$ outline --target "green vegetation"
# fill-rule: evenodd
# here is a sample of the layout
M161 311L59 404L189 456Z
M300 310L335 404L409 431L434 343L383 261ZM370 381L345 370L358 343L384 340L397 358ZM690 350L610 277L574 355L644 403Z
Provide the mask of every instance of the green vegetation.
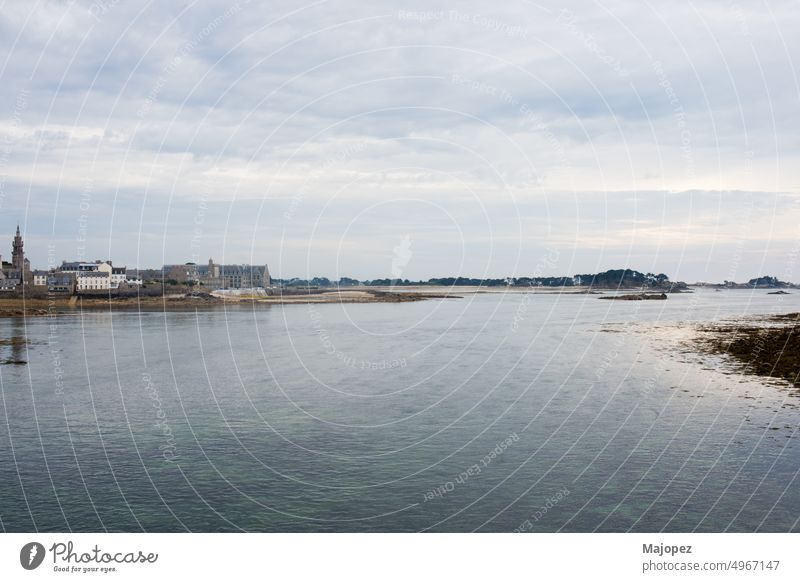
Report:
M751 287L764 288L778 288L791 287L792 284L781 281L776 277L772 276L763 276L749 280L747 285Z
M418 281L396 278L383 278L361 281L348 277L343 277L336 282L324 277L316 277L309 280L296 278L285 280L273 278L273 282L286 287L313 288L367 286L441 286L446 287L461 286L484 287L562 287L585 286L602 288L641 289L665 289L686 288L685 283L672 283L666 274L644 273L629 269L617 269L595 274L583 274L572 276L524 277L494 278L444 277Z

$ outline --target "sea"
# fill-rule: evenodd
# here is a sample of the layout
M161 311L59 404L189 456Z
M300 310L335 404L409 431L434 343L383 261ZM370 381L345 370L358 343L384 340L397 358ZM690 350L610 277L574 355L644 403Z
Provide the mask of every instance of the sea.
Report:
M800 416L798 391L783 381L748 375L730 358L702 353L695 340L709 322L742 322L768 314L800 311L800 293L776 296L761 290L698 290L659 301L609 301L592 294L464 292L461 297L401 303L276 305L248 304L182 312L78 310L67 315L0 319L0 529L10 532L418 532L740 532L800 530Z

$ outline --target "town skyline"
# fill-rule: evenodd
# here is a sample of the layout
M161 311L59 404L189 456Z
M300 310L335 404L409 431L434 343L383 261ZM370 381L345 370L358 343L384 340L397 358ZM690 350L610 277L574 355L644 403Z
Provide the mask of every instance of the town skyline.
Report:
M315 220L303 215L301 206L288 221L281 213L291 210L291 201L273 202L277 224L257 226L260 201L241 201L232 205L196 202L176 204L171 210L179 224L193 224L199 203L207 205L200 228L170 227L162 216L140 227L140 213L125 216L124 221L136 220L136 225L110 227L111 209L98 200L83 221L77 216L25 224L25 212L13 213L7 208L0 220L1 232L14 232L16 215L29 241L38 241L27 254L37 266L48 263L48 244L79 258L105 257L124 264L150 266L191 261L204 262L210 257L226 263L270 262L274 277L317 276L350 276L366 279L390 275L396 248L406 238L410 239L410 255L403 278L422 279L442 276L445 265L464 265L458 272L474 276L523 276L538 265L543 274L555 276L568 272L596 272L626 264L648 271L667 271L680 280L697 281L745 280L760 274L774 274L786 280L797 279L800 239L795 235L777 236L768 228L771 221L791 222L800 209L800 198L787 194L755 195L743 192L711 195L691 193L653 194L660 201L653 206L642 206L644 197L619 193L631 201L611 214L600 199L590 196L559 198L548 206L552 215L583 207L572 226L565 227L564 217L549 221L538 217L533 232L522 228L520 219L509 225L516 234L488 232L463 241L452 223L422 216L411 226L410 209L400 210L404 220L394 224L384 211L382 223L348 225L337 220L330 225L320 224L322 236L305 238L292 237L291 228L312 234ZM658 215L668 211L671 216L683 215L683 229L671 227L659 234ZM520 215L546 217L547 204L539 209L519 210ZM232 212L231 224L214 222L206 216L226 216ZM681 233L694 224L695 234L683 242ZM583 214L609 216L601 221L579 217ZM555 250L559 258L553 267L547 259ZM700 218L707 213L716 214L715 218ZM597 232L598 224L607 232Z
M21 276L24 271L23 264L29 269L32 277L34 273L42 274L48 272L78 272L82 266L107 265L110 278L119 272L116 285L101 288L117 288L122 280L132 285L142 284L137 273L161 271L163 279L180 280L191 276L198 277L198 267L203 276L217 281L220 277L219 265L250 267L254 263L240 262L215 262L211 256L205 264L197 259L183 262L170 262L159 265L113 265L114 259L81 257L77 261L66 258L51 259L46 267L41 268L31 262L23 248L24 236L17 225L12 245L12 263L2 263ZM415 279L392 274L361 279L342 274L334 279L322 273L304 276L272 277L267 262L263 266L267 287L272 279L283 283L291 281L314 281L335 284L343 281L347 284L385 282L389 285L396 281L405 282L429 283L433 281L455 280L457 285L466 284L457 281L461 279L475 281L479 284L497 284L502 281L512 284L527 284L526 281L547 281L546 285L557 285L559 278L566 285L583 285L581 280L596 274L619 270L648 275L654 281L662 278L670 282L687 282L660 272L640 271L628 265L617 265L588 274L544 273L544 267L548 265L544 262L536 267L536 272L496 277L485 276L476 278L468 274L442 274L426 279ZM762 273L742 281L733 279L720 281L693 281L688 284L706 283L710 285L727 284L746 285L746 281L752 284L763 279L774 279L775 284L796 285L793 281ZM408 259L402 255L403 248L395 250L395 260L392 266L395 270ZM125 279L126 269L136 274L134 279ZM263 280L259 279L252 286L265 286ZM550 261L555 260L551 249ZM5 279L7 274L4 269L1 273ZM445 285L455 284L445 281ZM0 260L4 255L0 251ZM181 275L180 270L186 271Z

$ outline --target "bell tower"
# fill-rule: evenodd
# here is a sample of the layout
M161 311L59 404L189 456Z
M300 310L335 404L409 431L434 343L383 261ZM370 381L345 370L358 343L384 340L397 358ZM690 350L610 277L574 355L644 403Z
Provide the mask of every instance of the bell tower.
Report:
M14 269L24 272L25 268L24 252L23 247L23 240L20 233L19 226L17 224L16 234L13 241L12 252L12 264Z

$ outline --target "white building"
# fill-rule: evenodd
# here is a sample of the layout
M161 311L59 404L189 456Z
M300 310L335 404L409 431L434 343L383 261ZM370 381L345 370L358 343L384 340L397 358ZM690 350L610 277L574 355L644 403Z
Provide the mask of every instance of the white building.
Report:
M112 267L110 279L110 284L112 289L118 289L122 285L127 284L127 271L126 267Z
M119 284L119 278L116 279L116 285L112 285L115 282L113 278L114 268L109 262L103 261L96 261L93 263L69 263L64 261L59 268L59 272L71 274L75 276L75 288L79 291L105 291L109 289L116 289ZM122 281L126 280L123 267Z
M97 270L93 271L86 271L78 272L76 276L78 291L91 290L107 290L111 289L111 273L104 270Z
M47 286L49 273L46 271L39 270L35 270L33 273L33 286Z
M110 263L101 261L89 262L66 262L65 260L57 270L63 273L75 273L97 271L99 270L111 273L112 267Z
M98 261L92 262L63 262L58 271L62 273L70 273L75 275L77 284L76 286L78 291L87 290L101 290L116 289L128 283L126 267L114 267L110 261Z

